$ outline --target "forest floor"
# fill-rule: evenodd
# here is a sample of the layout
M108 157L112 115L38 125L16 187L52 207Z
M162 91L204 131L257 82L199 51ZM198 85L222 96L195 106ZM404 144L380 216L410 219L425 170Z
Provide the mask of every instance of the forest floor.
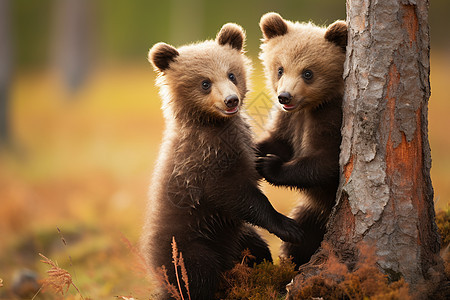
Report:
M40 252L69 272L79 291L70 286L68 293L72 299L102 299L118 296L132 296L138 299L149 299L153 286L144 273L139 259L135 254L143 222L149 183L164 128L158 92L154 86L154 73L149 65L139 66L132 65L103 68L91 76L84 87L72 95L62 88L62 83L52 72L30 71L17 74L11 90L12 101L10 114L13 141L9 149L0 153L0 280L0 299L12 299L11 290L16 276L30 270L41 280L50 266L41 262ZM436 55L432 57L432 95L429 106L429 132L433 161L432 174L437 210L447 209L450 202L450 137L448 133L450 108L450 97L447 89L450 60ZM263 93L264 81L262 70L256 69L254 79L253 91L246 100L257 134L261 125L266 121L268 97ZM286 214L293 208L298 197L293 191L278 189L263 184L264 191L277 209ZM277 257L280 241L272 235L262 232L272 248L273 257ZM50 293L41 291L35 299L53 299Z

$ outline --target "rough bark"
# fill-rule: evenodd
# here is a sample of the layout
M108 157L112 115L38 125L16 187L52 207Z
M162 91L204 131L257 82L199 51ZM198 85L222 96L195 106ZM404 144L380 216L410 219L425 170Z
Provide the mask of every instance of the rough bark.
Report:
M358 258L357 246L363 242L376 248L377 263L381 270L393 279L403 276L413 287L442 273L442 262L439 256L440 244L434 217L433 190L430 175L431 159L427 125L428 103L430 92L429 74L430 70L429 55L428 0L422 0L358 0L347 0L347 20L349 27L349 39L344 74L346 87L343 106L343 121L340 163L341 167L341 181L337 196L337 203L329 222L325 241L336 251L337 255L351 266ZM313 259L317 259L325 254L319 252Z

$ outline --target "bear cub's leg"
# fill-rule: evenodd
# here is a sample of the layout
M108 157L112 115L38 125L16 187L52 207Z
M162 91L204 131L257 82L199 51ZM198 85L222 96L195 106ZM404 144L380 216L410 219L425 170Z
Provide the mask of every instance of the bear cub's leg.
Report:
M255 263L257 264L261 263L265 260L270 262L274 261L272 259L271 253L269 249L267 244L256 231L254 228L249 225L243 225L246 227L242 231L239 240L241 251L241 255L240 259L242 259L242 251L248 249L251 255L255 257L254 259L248 261L248 266L252 267Z
M293 219L297 221L304 233L305 239L306 242L301 244L301 245L289 243L283 243L281 249L284 256L293 258L292 262L296 264L296 268L308 262L313 254L317 251L323 239L326 229L326 221L329 214L318 210L306 205L300 205L293 211Z

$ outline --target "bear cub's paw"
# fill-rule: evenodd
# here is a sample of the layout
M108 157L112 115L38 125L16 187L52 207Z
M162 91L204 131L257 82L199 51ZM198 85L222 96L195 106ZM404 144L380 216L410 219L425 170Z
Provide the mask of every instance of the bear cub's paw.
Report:
M287 242L295 244L300 244L305 241L304 240L304 233L300 226L297 222L290 218L286 217L283 215L282 221L276 229L272 232L285 242Z
M256 161L256 168L259 174L263 177L269 182L273 184L277 184L280 177L281 171L283 164L283 160L278 156L274 154L268 154L263 157L258 157Z

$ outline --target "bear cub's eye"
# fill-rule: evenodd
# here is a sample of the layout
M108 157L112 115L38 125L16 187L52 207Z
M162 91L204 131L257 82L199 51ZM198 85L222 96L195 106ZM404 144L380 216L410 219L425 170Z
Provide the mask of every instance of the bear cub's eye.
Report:
M233 73L229 73L228 76L229 80L236 84L236 77Z
M201 85L202 85L203 90L208 90L211 86L212 82L211 84L211 81L207 80L203 80L205 81L202 81Z
M283 67L279 67L278 70L278 78L281 78L284 72L284 71Z
M313 72L310 70L305 70L304 72L303 70L302 76L304 79L308 81L312 79L313 77Z

